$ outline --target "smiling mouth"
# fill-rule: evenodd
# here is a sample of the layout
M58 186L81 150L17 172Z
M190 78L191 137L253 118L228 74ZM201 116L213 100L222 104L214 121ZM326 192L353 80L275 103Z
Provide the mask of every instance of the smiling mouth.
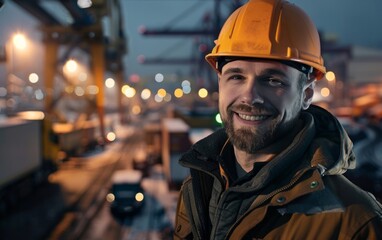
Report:
M270 117L269 115L249 115L238 113L238 116L242 119L248 121L261 121L266 119Z

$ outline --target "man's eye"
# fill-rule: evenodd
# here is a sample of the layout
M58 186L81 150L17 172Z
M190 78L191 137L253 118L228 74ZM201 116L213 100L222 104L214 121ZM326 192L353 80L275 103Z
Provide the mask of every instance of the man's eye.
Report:
M230 80L242 80L244 77L240 75L232 75L227 78Z
M282 81L276 78L268 78L268 82L270 86L277 87L281 87L285 85Z

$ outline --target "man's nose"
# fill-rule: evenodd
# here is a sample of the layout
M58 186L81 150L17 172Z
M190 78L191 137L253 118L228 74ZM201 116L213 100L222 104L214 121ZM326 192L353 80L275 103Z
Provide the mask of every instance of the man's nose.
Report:
M263 104L264 102L264 100L261 95L261 92L254 82L249 82L245 87L245 91L243 92L242 99L242 103L245 103L250 105L259 104Z

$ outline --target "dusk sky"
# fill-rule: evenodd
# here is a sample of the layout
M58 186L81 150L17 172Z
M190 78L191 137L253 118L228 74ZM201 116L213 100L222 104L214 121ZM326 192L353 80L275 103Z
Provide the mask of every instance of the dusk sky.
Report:
M148 57L156 57L166 51L172 45L178 46L175 52L171 52L169 56L183 55L188 53L192 42L192 38L180 37L173 37L169 38L161 37L150 37L140 36L137 29L140 25L145 25L153 28L165 26L174 19L179 19L179 15L188 9L191 9L198 1L200 6L194 9L195 13L186 15L184 19L181 18L173 28L181 28L185 26L197 27L200 22L201 16L207 11L213 12L213 1L181 0L177 0L160 1L156 0L150 1L145 0L137 1L131 1L127 0L122 2L124 11L125 26L129 39L130 52L127 58L129 65L128 70L133 72L137 69L145 69L162 66L149 65L141 66L136 63L136 56L143 54ZM382 1L378 0L368 0L364 1L352 0L290 0L305 10L311 17L319 29L328 34L337 36L339 43L344 44L352 44L378 48L382 49L382 31L380 27L381 19ZM222 5L222 10L227 9L226 5Z
M201 18L208 11L213 13L214 0L121 0L126 36L127 34L129 52L126 57L127 75L135 73L145 75L154 74L159 71L170 72L182 72L187 75L188 68L180 65L173 67L158 65L142 65L137 62L137 57L142 54L148 58L161 56L165 54L169 57L187 57L191 55L191 49L194 37L149 37L141 36L138 32L139 26L144 25L150 28L162 28L166 26L172 26L172 28L197 28L201 23ZM337 36L339 43L346 45L349 44L358 45L382 49L382 31L380 26L381 20L382 0L367 0L363 1L355 0L290 0L305 10L311 17L321 31ZM17 6L8 0L0 13L0 46L4 46L14 31L21 31L38 44L41 38L38 28L38 22ZM34 56L29 63L37 65L41 56ZM222 11L227 10L226 3L229 1L222 1ZM4 67L0 65L0 72L2 79L4 76ZM42 47L38 45L37 49Z

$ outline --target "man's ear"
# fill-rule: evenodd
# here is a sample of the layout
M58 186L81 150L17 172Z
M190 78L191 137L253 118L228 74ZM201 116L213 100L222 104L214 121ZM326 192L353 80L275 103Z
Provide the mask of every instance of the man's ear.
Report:
M313 99L315 83L315 81L313 81L309 83L304 87L303 97L303 101L302 106L304 110L308 109Z

